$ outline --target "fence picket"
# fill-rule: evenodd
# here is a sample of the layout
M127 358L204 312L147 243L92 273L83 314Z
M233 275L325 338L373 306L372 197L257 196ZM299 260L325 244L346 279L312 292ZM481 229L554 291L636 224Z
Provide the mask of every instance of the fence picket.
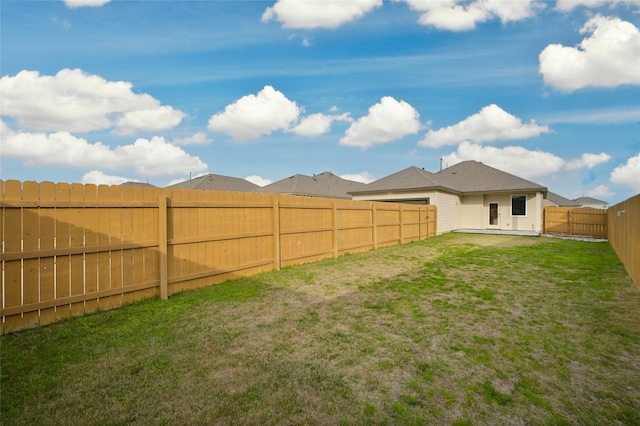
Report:
M55 277L54 272L55 268L54 264L55 260L54 256L40 258L40 293L39 302L52 301L55 297ZM56 231L55 216L55 208L40 208L40 250L50 250L55 248ZM50 182L44 182L40 184L40 199L46 201L55 201L56 189L54 184ZM55 308L51 307L40 310L40 317L39 321L40 325L45 325L56 321Z
M55 299L63 299L71 296L71 276L70 272L71 264L71 255L59 255L55 257L56 274ZM70 237L71 239L69 212L69 208L55 208L56 249L65 249L70 247ZM55 197L57 203L67 203L70 199L70 185L62 182L55 185ZM65 304L57 303L55 308L56 320L71 316L70 303Z
M16 260L4 261L4 302L3 309L22 306L22 260ZM4 230L4 253L14 253L22 251L22 209L8 209L3 208ZM3 199L7 201L13 201L22 200L22 186L20 182L11 180L5 182ZM14 331L23 327L22 320L22 313L5 316L3 326L3 333Z

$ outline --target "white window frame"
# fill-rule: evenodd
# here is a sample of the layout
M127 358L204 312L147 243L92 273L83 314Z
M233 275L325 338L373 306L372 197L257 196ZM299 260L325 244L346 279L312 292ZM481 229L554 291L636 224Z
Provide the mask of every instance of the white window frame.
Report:
M510 216L513 217L527 217L528 215L527 202L528 202L527 195L525 194L513 194L515 195L511 195L510 212ZM513 210L514 204L513 206L514 198L516 197L524 197L524 214L520 215L521 214L513 214Z

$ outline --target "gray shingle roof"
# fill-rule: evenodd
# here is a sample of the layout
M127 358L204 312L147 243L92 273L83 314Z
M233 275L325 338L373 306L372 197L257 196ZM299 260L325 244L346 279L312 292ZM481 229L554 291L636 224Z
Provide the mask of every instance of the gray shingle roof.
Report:
M475 161L464 161L436 173L432 173L416 167L411 167L368 184L363 190L350 192L354 194L361 194L373 192L441 189L456 193L497 192L502 191L547 191L544 186L532 182Z
M554 193L548 190L547 194L546 199L561 207L579 207L580 205L578 202L571 200Z
M147 187L154 188L157 186L148 183L140 182L128 181L123 183L122 182L121 186L132 186Z
M289 177L265 186L260 189L260 192L313 196L352 199L348 192L361 190L365 188L366 184L341 178L329 172L323 172L323 173L311 176L299 174Z
M418 167L413 166L395 173L370 183L357 192L371 192L394 191L421 189L440 187L442 186L436 175Z
M608 202L600 200L590 197L580 197L572 200L576 202L580 205L584 205L599 204L606 205L609 203Z
M179 189L212 190L238 192L258 192L260 187L244 179L214 174L206 174L192 179L169 186L166 188Z
M535 190L546 191L546 187L494 168L477 161L465 161L438 172L437 174L445 186L464 193L475 192L488 192L522 190Z

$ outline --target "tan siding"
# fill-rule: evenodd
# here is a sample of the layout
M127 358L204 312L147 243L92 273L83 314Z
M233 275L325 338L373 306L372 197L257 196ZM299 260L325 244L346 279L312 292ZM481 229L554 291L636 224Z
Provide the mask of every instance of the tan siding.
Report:
M459 214L460 200L457 195L441 192L437 192L435 198L434 204L438 206L438 234L454 230L460 228L458 221Z

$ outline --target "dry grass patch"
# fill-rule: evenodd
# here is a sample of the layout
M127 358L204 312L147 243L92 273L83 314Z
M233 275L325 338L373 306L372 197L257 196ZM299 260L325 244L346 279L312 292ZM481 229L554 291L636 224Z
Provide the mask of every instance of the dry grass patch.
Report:
M630 280L608 244L525 237L450 234L421 242L285 269L174 296L167 302L152 300L115 310L2 337L2 421L8 424L121 424L125 423L218 424L564 424L631 424L640 422L640 293Z

